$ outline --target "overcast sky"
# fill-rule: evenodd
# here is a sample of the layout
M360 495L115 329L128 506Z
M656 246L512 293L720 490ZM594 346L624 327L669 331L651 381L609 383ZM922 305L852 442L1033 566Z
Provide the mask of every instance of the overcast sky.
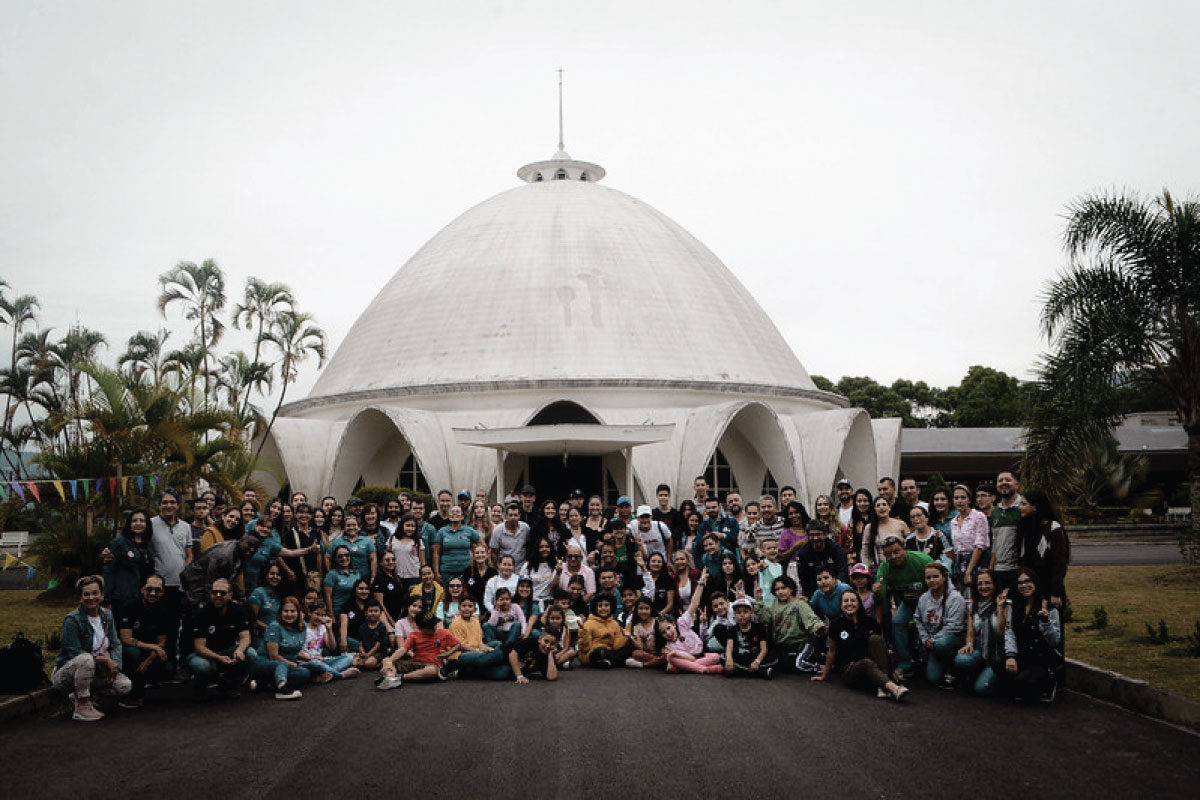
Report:
M557 140L555 68L566 69L566 145L572 156L604 165L608 184L657 207L714 250L765 309L811 373L954 383L976 362L1028 378L1042 343L1037 326L1039 289L1063 264L1060 239L1064 207L1082 193L1117 188L1184 194L1200 191L1199 4L1192 2L637 2L116 2L2 1L0 18L0 278L41 299L45 323L61 330L77 319L109 337L111 359L136 329L187 328L176 311L165 323L155 310L156 276L180 260L215 258L228 273L232 303L249 274L290 284L337 344L373 296L424 242L467 208L516 184L519 165L551 156ZM302 398L317 376L310 364L290 399Z

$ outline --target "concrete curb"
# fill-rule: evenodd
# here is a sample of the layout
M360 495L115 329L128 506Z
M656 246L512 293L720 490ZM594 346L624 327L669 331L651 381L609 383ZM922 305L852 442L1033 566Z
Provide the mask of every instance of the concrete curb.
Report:
M1169 722L1200 733L1200 703L1142 681L1071 659L1067 659L1066 680L1067 688L1090 695L1132 711Z
M17 717L33 713L40 709L46 708L55 704L58 701L52 688L46 687L24 695L11 698L0 703L0 722L4 722Z

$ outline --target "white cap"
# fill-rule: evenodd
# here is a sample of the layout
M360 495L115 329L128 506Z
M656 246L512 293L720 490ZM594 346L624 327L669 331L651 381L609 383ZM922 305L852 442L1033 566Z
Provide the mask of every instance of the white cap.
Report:
M636 516L640 517L643 516L652 516L652 508L648 505L642 505L637 508Z

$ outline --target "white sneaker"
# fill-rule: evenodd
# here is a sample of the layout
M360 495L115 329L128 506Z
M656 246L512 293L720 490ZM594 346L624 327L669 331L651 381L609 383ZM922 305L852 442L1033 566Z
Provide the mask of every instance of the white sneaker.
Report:
M289 691L285 690L277 691L274 696L276 700L297 700L302 698L302 694L300 690L296 689Z
M393 676L384 677L378 685L378 689L381 691L385 691L393 689L400 688L402 684L402 676L398 674Z
M882 687L878 687L876 698L887 698L891 696L889 691Z
M635 659L631 658L627 658L624 663L627 668L636 669L641 669L645 666L643 663Z
M258 685L257 681L254 679L250 679L248 685L249 691L252 693L257 691Z
M906 686L899 685L895 691L891 693L893 698L898 702L901 702L903 700L904 696L908 694L909 690Z

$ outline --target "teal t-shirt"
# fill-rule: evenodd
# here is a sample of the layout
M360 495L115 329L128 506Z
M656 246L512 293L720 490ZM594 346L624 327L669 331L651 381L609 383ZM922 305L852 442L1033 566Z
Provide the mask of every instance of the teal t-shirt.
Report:
M470 551L473 544L481 540L480 534L471 527L463 524L457 531L451 530L450 526L445 526L437 532L434 544L441 544L441 555L439 565L439 570L443 576L455 575L464 571L470 564L471 558Z
M264 585L258 587L251 592L248 598L248 605L258 607L256 621L265 623L268 627L277 620L279 599L271 589Z
M334 569L327 573L322 584L332 589L332 600L334 608L326 610L335 618L337 613L352 595L354 584L362 577L356 570L352 569L347 573Z
M281 622L275 621L268 626L264 636L265 642L276 642L279 647L279 656L290 661L295 661L305 642L305 631L302 625L298 630L284 626Z
M282 549L281 539L278 531L272 530L262 542L256 551L246 562L244 569L244 587L248 596L259 587L262 573L272 561L277 559Z
M360 535L352 542L344 535L330 543L328 552L333 553L341 546L347 547L351 555L351 567L362 576L369 577L371 573L370 568L370 556L376 553L374 540Z

